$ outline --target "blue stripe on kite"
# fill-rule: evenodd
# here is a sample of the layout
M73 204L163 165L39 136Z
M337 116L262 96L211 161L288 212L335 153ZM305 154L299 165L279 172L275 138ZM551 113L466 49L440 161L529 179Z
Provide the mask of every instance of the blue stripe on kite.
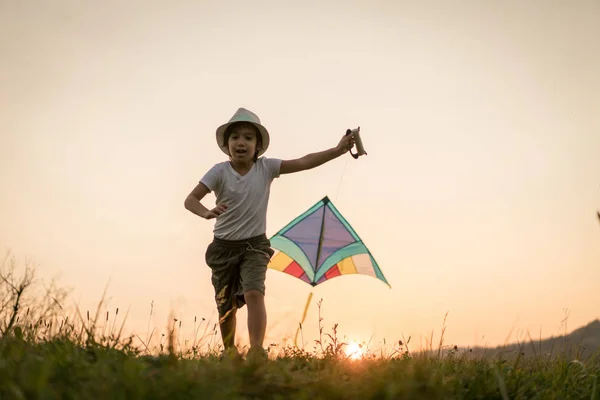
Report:
M299 246L297 246L294 242L290 240L285 237L278 235L274 235L270 240L272 247L286 254L300 265L311 281L314 280L314 272L310 263L306 255Z

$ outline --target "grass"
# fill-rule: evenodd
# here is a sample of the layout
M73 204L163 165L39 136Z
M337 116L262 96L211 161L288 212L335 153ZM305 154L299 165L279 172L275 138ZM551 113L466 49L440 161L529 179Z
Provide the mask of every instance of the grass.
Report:
M67 317L59 299L65 299L64 293L55 288L43 291L40 298L34 297L32 273L27 271L19 278L13 268L0 268L0 399L7 399L159 399L191 399L196 398L219 399L468 399L600 399L598 380L600 361L596 356L581 360L577 351L559 351L552 355L538 353L530 357L519 351L479 354L443 344L443 330L438 344L433 346L433 338L426 349L410 350L410 339L394 343L378 351L367 349L361 358L354 359L346 354L346 345L337 336L337 325L327 334L323 327L323 318L319 315L319 337L311 351L289 345L268 347L269 360L262 363L219 358L221 346L213 341L215 328L200 320L195 329L199 336L181 345L178 332L181 322L172 318L168 331L154 348L149 346L153 332L149 330L145 338L124 335L125 316L119 316L118 308L113 315L100 313L102 300L95 313L76 311ZM534 343L522 345L534 347Z

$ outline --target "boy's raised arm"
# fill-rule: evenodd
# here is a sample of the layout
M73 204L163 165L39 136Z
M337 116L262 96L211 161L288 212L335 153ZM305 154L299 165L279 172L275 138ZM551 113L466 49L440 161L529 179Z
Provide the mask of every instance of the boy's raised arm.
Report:
M351 149L354 144L354 139L353 135L347 135L342 138L336 147L314 153L309 154L297 159L289 160L283 160L281 163L280 174L286 174L293 173L314 168L332 160L342 155Z

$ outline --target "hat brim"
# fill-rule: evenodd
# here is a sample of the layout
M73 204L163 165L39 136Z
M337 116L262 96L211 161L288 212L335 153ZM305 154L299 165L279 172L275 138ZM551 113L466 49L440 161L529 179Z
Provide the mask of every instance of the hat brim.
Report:
M249 123L255 126L259 131L261 135L262 139L262 147L258 154L259 157L264 154L269 146L270 140L270 136L266 128L260 124L248 121L232 121L224 124L218 127L216 131L216 137L217 143L219 147L226 155L230 156L228 149L228 146L224 141L225 132L229 126L235 123L240 122L244 122Z

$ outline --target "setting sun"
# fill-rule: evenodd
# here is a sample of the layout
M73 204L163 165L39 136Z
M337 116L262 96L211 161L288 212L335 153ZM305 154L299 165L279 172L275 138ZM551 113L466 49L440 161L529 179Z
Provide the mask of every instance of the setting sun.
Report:
M365 349L363 345L355 342L351 342L346 345L345 352L347 357L355 360L359 359L363 357L365 353Z

